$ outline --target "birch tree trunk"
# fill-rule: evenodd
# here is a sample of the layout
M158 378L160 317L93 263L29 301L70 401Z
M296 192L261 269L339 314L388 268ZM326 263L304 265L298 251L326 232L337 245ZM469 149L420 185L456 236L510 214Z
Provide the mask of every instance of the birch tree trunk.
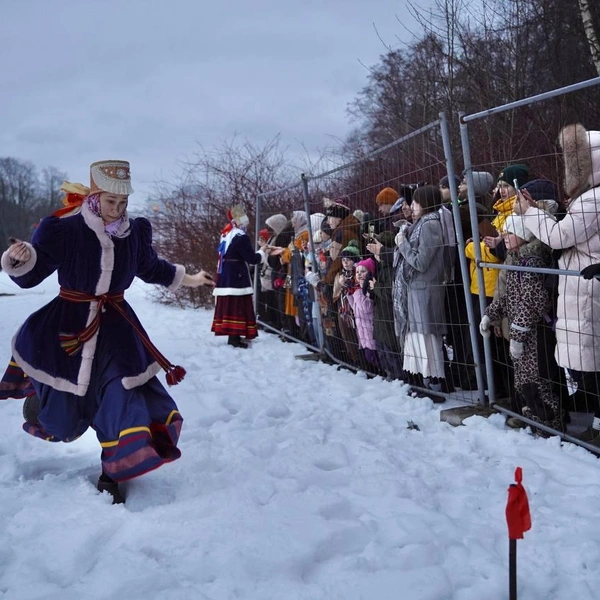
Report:
M589 45L593 63L600 77L600 42L599 37L595 28L590 6L589 0L578 0L585 33Z

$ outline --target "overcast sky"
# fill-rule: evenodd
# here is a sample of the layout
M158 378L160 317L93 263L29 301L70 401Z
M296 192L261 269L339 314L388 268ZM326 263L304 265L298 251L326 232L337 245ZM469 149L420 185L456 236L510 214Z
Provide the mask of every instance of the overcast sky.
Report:
M338 145L351 126L345 109L366 83L368 72L363 65L375 65L385 49L374 28L388 45L395 46L411 38L400 22L411 22L404 0L219 0L2 0L0 27L0 155L33 161L39 168L52 165L68 173L70 180L88 183L88 164L102 158L121 158L131 160L137 201L158 179L171 179L181 172L180 163L198 151L198 143L209 149L236 135L260 144L281 133L283 146L295 153Z

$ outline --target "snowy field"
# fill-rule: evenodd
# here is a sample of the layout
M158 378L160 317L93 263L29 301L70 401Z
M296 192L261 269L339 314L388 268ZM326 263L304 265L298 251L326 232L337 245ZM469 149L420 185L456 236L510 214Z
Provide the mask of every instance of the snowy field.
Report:
M151 303L147 287L139 282L127 295L157 347L172 361L187 368L187 378L172 390L185 420L180 443L183 458L124 486L128 503L116 506L93 487L99 474L99 447L92 432L71 444L50 444L22 432L21 400L1 403L2 433L0 440L0 516L3 531L0 549L0 597L9 600L156 599L193 600L491 600L508 598L508 541L504 509L516 466L522 466L534 525L519 543L519 600L589 600L600 598L600 482L598 458L557 438L535 439L525 431L506 430L503 417L471 418L458 429L439 421L440 406L426 399L409 398L402 383L368 379L323 364L296 360L304 348L263 332L247 351L232 348L209 332L212 314L203 310L182 310ZM10 357L9 341L21 320L51 299L58 289L54 280L32 290L20 290L1 272L0 292L14 295L0 297L1 363ZM420 431L406 428L409 419L418 424Z

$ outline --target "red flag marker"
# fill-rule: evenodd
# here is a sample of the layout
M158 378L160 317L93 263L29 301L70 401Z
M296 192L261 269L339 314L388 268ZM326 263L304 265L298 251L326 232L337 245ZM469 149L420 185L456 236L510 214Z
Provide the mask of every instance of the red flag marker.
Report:
M508 527L509 543L509 582L510 600L517 600L517 581L516 574L517 560L517 550L516 541L523 538L523 533L531 529L531 519L527 494L522 484L522 471L521 467L517 467L515 471L515 479L516 483L510 485L508 489L508 499L506 507L506 518Z

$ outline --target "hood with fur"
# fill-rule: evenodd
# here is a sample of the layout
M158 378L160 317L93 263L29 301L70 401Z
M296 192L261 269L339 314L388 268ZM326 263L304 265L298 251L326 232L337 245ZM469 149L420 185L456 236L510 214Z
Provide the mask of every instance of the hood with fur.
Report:
M569 198L575 198L589 189L600 185L600 131L588 131L580 124L572 124L563 128L559 135L559 143L563 151L565 170L565 190Z

